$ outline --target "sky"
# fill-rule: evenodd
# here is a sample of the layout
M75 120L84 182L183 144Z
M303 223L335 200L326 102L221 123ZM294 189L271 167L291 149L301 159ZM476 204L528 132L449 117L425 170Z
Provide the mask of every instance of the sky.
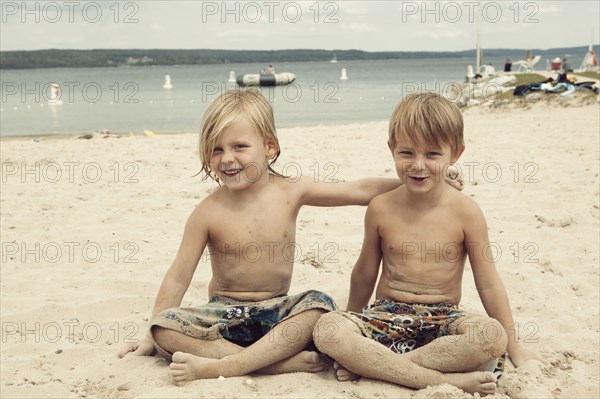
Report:
M541 49L580 46L600 43L600 0L568 1L403 1L399 0L381 1L197 1L156 0L60 1L14 1L0 0L0 51L50 49L88 49L101 48L130 49L134 48L262 50L303 49L386 51L457 51L475 48L478 30L482 48L498 48Z

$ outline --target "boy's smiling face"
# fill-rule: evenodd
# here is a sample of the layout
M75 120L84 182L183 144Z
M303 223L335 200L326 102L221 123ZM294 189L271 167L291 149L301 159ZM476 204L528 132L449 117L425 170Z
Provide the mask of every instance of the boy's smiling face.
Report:
M260 135L256 132L254 127L247 119L242 117L237 121L224 129L219 136L210 159L211 168L223 185L231 189L238 190L243 189L263 179L268 178L267 160L276 153L276 147L271 143L266 143Z
M408 140L404 137L398 137L394 148L390 140L388 144L394 158L397 173L400 179L411 192L420 193L425 193L429 191L438 184L444 184L444 179L448 166L456 162L464 149L462 148L453 152L449 144L444 144L440 146L423 143L415 143Z

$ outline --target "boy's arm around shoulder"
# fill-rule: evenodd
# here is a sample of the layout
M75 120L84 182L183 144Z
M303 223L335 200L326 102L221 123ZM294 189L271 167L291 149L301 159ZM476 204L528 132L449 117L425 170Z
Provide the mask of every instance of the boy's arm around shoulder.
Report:
M301 205L322 206L368 205L372 199L379 195L393 190L399 187L403 184L398 178L365 178L348 182L340 181L318 181L309 177L304 177L299 180L291 183L298 183L302 189L301 198ZM462 176L458 172L452 177L446 177L446 182L459 191L463 189L463 183Z
M364 224L364 237L360 255L351 273L351 284L347 310L357 312L361 312L364 307L368 304L374 289L376 283L382 256L379 232L379 221L385 210L382 199L378 196L369 205L366 212Z
M166 309L179 306L188 288L203 251L208 240L208 225L205 219L206 213L201 202L191 213L186 223L182 239L176 257L164 277L156 298L150 321L159 313ZM154 351L154 341L149 330L139 343L128 344L119 351L118 356L123 357L131 351L135 355L151 355Z
M317 181L309 177L304 177L297 181L301 188L301 201L302 205L323 206L368 205L371 200L378 195L393 190L401 185L401 181L396 178L366 178L348 182L336 181Z
M494 263L488 236L488 227L484 216L478 205L469 196L462 199L465 203L463 209L464 222L465 244L474 276L475 284L486 312L491 317L499 321L505 330L508 338L507 349L512 362L517 367L527 360L534 359L544 361L539 355L523 347L518 341L518 335L512 314L507 293Z

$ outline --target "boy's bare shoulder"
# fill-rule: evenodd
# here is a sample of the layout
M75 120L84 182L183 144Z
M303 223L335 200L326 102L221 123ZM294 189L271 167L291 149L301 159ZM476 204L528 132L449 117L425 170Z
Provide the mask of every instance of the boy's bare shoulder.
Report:
M216 208L222 206L221 203L224 192L223 188L219 187L204 198L199 202L191 213L190 217L206 217L212 214L216 211Z
M452 189L449 192L448 200L450 205L460 214L464 216L473 216L478 215L482 213L481 209L478 203L469 195L463 192Z
M270 175L269 188L271 195L285 195L290 201L294 198L297 199L310 189L311 185L311 180L306 177L290 177Z
M373 198L370 202L367 209L371 212L378 211L384 211L392 205L398 201L398 197L401 187L395 189L378 195Z

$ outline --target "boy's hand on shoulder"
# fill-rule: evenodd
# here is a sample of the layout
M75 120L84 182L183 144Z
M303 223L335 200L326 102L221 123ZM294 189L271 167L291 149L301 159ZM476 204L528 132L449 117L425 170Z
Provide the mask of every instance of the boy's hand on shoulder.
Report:
M461 191L463 190L464 186L463 178L460 169L453 165L451 165L447 168L446 173L445 180L449 185L458 190Z
M154 341L150 336L145 336L140 342L134 343L130 343L124 346L118 353L118 357L121 358L125 357L130 351L133 355L140 356L152 356L155 352Z
M529 361L534 360L538 361L542 363L547 363L542 356L538 354L538 353L528 349L518 343L517 346L513 348L509 352L509 356L511 361L515 367L519 367Z

